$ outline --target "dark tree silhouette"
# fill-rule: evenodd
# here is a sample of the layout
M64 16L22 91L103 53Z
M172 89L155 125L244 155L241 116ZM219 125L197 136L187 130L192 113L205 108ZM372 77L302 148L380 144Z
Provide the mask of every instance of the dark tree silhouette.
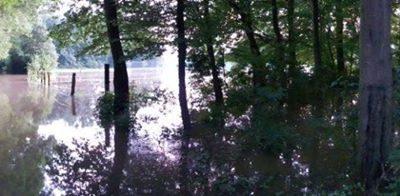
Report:
M111 51L114 63L114 92L115 90L114 107L115 137L114 136L115 145L115 151L114 162L111 175L110 174L108 193L110 195L119 195L119 187L122 176L122 171L126 158L127 154L129 130L129 82L126 67L125 58L120 38L120 34L117 15L117 2L114 0L104 0L104 8L106 19L109 42L111 47Z
M390 21L391 17L391 0L362 0L361 27L361 53L360 76L360 105L359 122L361 157L362 180L365 186L365 195L375 195L383 172L385 167L385 163L388 157L391 146L392 130L392 73L391 56L390 39L391 25Z
M182 145L181 162L181 173L182 193L186 195L189 193L187 178L188 176L187 167L187 160L188 144L190 136L191 128L190 116L188 107L187 98L186 87L185 74L186 62L187 50L186 52L187 47L185 35L185 30L184 13L185 7L184 0L177 0L177 6L176 23L177 33L178 55L179 89L179 100L181 111L181 115L183 123Z

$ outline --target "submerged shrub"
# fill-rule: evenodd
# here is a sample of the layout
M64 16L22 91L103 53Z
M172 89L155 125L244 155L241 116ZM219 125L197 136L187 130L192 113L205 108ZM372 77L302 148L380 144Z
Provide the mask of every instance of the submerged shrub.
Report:
M99 124L104 128L109 127L111 127L113 123L113 119L114 111L113 113L114 101L114 94L109 92L106 92L106 93L97 99L97 101L95 111L95 115L98 120L99 120Z

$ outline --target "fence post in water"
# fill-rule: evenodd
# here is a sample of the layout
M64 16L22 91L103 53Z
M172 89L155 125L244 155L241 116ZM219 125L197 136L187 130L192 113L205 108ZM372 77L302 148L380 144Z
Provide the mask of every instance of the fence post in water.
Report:
M50 86L51 82L50 77L51 79L51 73L49 72L47 72L47 76L48 80L47 83L48 81L48 86Z
M108 125L104 128L105 134L105 145L106 147L110 147L110 131L111 127Z
M46 86L47 80L46 76L46 72L42 72L43 82L43 86Z
M44 81L43 72L40 71L39 73L40 81L41 85L44 85Z
M110 90L110 73L109 68L110 70L110 66L109 64L105 64L105 73L104 71L105 75L104 77L105 79L105 92L109 92Z
M74 96L75 92L76 77L76 73L73 73L72 76L72 83L71 92L71 96Z
M76 111L75 98L73 95L71 98L71 105L72 115L75 116L76 116Z

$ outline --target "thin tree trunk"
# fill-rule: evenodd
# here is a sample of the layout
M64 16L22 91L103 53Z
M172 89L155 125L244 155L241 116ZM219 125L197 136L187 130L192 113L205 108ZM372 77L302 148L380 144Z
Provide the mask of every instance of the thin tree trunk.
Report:
M234 10L240 15L240 20L242 24L244 30L249 42L249 45L250 51L254 58L252 60L251 65L252 63L253 81L253 85L255 89L266 86L266 79L265 79L267 72L267 70L263 62L262 62L260 49L257 43L253 26L253 23L250 15L242 10L238 4L232 0L229 0L229 3Z
M115 152L113 168L109 180L108 195L119 195L119 186L121 182L123 165L125 163L127 151L127 142L129 134L129 82L126 67L125 58L120 38L120 34L117 15L117 2L114 0L104 0L104 8L106 20L109 43L110 43L112 56L114 63L114 89L115 93L114 106L115 137Z
M314 65L314 78L313 78L315 90L316 93L313 114L315 117L320 118L323 116L323 92L321 83L322 79L322 57L320 35L320 15L319 0L312 0L313 28L313 33ZM319 168L318 165L319 154L320 132L316 129L315 133L311 139L311 143L314 147L312 150L312 160L310 163L310 174L311 182L316 183Z
M184 2L184 0L178 0L177 15L177 19L176 17L177 22L178 36L178 46L179 76L179 99L181 110L182 119L184 128L187 131L191 129L190 117L188 108L185 77L186 59L187 53L186 49L187 47L185 35L184 12L185 7Z
M278 72L278 79L280 83L280 85L284 88L286 88L286 80L285 67L286 67L284 50L283 45L283 38L279 24L279 12L276 0L271 0L272 8L273 23L273 27L276 38L276 64Z
M207 33L206 43L207 47L207 51L209 62L211 67L212 75L212 80L215 98L215 102L218 108L222 109L224 102L222 88L222 82L219 76L220 76L219 68L217 66L215 56L215 52L213 44L213 38L211 33ZM205 11L204 16L205 14L206 24L210 24L209 7L209 0L204 0Z
M289 50L288 48L289 54L289 76L292 76L294 71L295 71L297 62L296 55L296 49L295 30L294 21L295 15L294 11L295 7L294 0L288 0L288 32Z
M292 85L296 82L292 80L296 79L296 75L298 72L296 54L296 36L295 34L296 28L294 24L295 14L295 1L293 0L288 0L288 5L287 3L288 11L287 9L288 35L288 60L287 62L289 67L288 70L288 80L290 80L293 82L288 82L288 98L287 96L288 112L289 116L295 115L297 112L296 113L298 103L296 93L299 90L294 88L297 88Z
M178 63L179 71L178 69L179 75L179 101L181 110L181 114L183 123L183 128L181 152L181 171L182 195L188 195L190 194L189 190L187 157L189 140L190 138L191 126L190 117L187 100L186 88L185 75L186 62L187 50L186 52L187 46L185 36L185 32L184 11L185 9L184 0L177 0L177 9L176 24L178 35Z
M281 33L281 31L279 25L279 21L278 8L276 0L271 0L272 8L273 23L273 27L276 38L276 42L279 44L281 44L283 39Z
M344 34L343 13L343 0L336 0L336 7L335 11L336 23L336 51L337 67L339 76L344 76L346 75L345 64L344 50L343 43Z
M345 65L344 48L343 43L344 45L344 27L343 4L343 0L336 0L335 16L336 20L336 53L337 69L337 73L338 77L342 77L347 75ZM344 101L343 96L338 96L337 101L337 105L338 111L340 114L340 116L343 116L343 105ZM341 126L341 127L345 128L344 123L345 123L344 119L340 120ZM341 88L338 93L344 95Z
M362 7L361 20L361 53L360 76L360 98L359 103L360 108L359 119L361 167L361 174L362 180L365 186L365 195L376 195L381 176L384 172L386 162L391 148L392 128L392 83L393 85L392 73L390 39L391 23L391 0L362 0L361 7Z
M315 70L315 74L317 77L321 74L322 66L322 56L321 51L320 32L320 14L319 1L317 0L312 0L313 23L313 42L314 56Z
M242 27L248 39L249 44L250 52L252 56L250 63L252 66L253 78L252 76L253 93L251 123L254 129L262 128L258 125L265 119L261 119L263 118L265 112L263 103L264 99L260 96L258 94L259 89L266 86L266 81L267 69L264 62L263 62L260 49L255 37L255 33L252 20L250 13L251 13L250 4L245 8L241 7L233 0L229 0L230 6L239 14L241 23L242 23Z
M329 58L330 62L329 64L333 65L335 64L335 60L334 47L331 42L332 38L333 40L332 36L333 32L331 30L329 26L327 29L327 32L326 43L328 50Z
M313 39L314 59L314 63L315 63L313 80L315 89L316 95L314 96L315 100L313 112L316 117L318 118L322 117L323 113L323 106L324 106L323 102L324 92L322 89L324 86L323 84L324 80L323 75L322 58L322 51L320 36L320 14L319 1L317 0L312 0L313 25Z
M216 64L215 55L215 51L212 43L208 41L207 46L207 51L211 67L212 71L212 80L215 97L215 102L217 106L221 109L222 109L224 105L224 101L222 89L222 82L219 76L220 74L219 69Z

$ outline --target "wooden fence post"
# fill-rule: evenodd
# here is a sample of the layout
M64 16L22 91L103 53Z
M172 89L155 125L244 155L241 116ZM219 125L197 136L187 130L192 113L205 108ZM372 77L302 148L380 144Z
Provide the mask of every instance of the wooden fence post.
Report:
M47 76L48 80L47 83L48 81L48 86L50 86L51 82L50 77L51 79L51 73L49 72L47 72Z
M109 92L110 90L110 73L109 68L110 70L110 66L109 64L105 64L105 77L104 75L105 81L104 79L105 83L105 92Z
M76 116L76 111L75 98L73 95L71 98L71 105L72 115L75 116Z
M41 85L44 85L45 80L44 82L43 72L41 70L39 73L40 81Z
M110 131L111 127L107 125L104 129L105 133L105 145L106 147L110 147Z
M74 96L75 92L76 78L76 73L73 73L72 76L72 81L71 92L71 96Z

